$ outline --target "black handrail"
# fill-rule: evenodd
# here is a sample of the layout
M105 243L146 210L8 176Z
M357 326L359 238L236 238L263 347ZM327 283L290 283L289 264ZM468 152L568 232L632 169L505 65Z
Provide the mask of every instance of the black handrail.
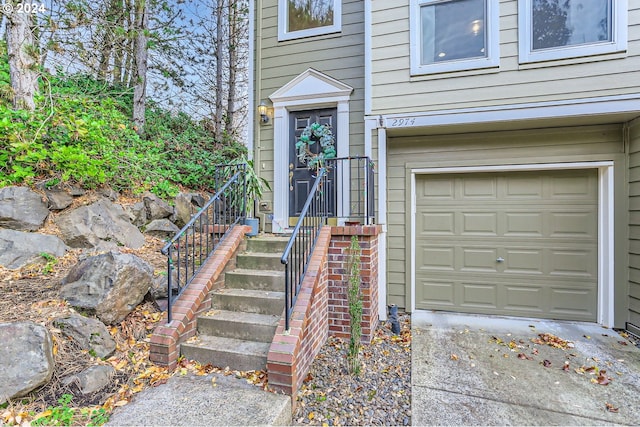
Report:
M246 164L216 165L216 182L227 181L215 194L160 251L167 256L168 323L172 321L172 306L175 300L191 282L195 276L235 225L239 223L246 215L246 182L245 178Z
M321 168L317 176L280 261L285 265L285 330L289 331L291 317L309 262L322 227L327 224L328 212L327 181L327 168Z

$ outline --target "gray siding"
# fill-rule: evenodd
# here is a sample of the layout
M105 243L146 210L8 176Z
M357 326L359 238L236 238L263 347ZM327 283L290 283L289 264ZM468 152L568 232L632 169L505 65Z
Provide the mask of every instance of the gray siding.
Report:
M407 308L411 306L410 248L411 236L407 236L407 226L411 204L409 177L411 168L459 166L506 165L528 163L545 163L613 160L624 169L624 162L621 157L623 147L621 124L597 126L543 129L436 136L389 137L388 144L389 150L387 171L388 225L388 302ZM627 209L624 198L616 198L617 208ZM616 182L616 186L624 191L624 174L620 182ZM638 279L640 284L640 260L638 261ZM640 217L640 190L637 202ZM640 226L636 234L640 238ZM623 233L618 239L625 240ZM640 167L637 174L640 182ZM637 249L640 255L640 240ZM640 152L637 163L640 166ZM640 139L637 146L640 151Z
M601 55L591 58L582 58L536 64L519 65L518 57L517 0L500 0L500 69L415 76L410 76L409 28L410 0L390 0L372 3L372 114L385 114L435 111L445 109L482 107L537 102L561 101L571 99L639 93L640 89L640 1L629 0L628 50L626 54Z
M629 147L629 285L628 308L628 322L640 327L640 120L635 120L630 127L629 132L629 138L630 142Z
M277 0L267 0L262 2L261 34L255 34L260 39L261 49L256 55L260 71L260 80L257 84L256 103L267 97L310 67L354 88L349 106L350 118L350 155L362 155L364 150L364 7L363 1L345 0L342 4L342 31L338 33L278 42ZM273 146L273 126L257 126L257 157L261 166L260 175L273 182L273 161L274 157ZM265 199L273 198L271 194L265 194Z

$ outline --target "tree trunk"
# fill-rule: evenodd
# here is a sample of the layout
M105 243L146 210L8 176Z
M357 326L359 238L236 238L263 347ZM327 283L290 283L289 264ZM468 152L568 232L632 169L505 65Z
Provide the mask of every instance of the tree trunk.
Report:
M223 79L224 57L224 24L223 26L224 21L223 17L225 12L223 0L218 0L216 11L216 76L215 99L215 137L217 141L222 141L223 135L223 98L224 92Z
M227 105L225 121L225 132L227 136L233 135L234 131L235 101L236 103L236 76L238 64L237 63L237 52L239 39L237 21L238 19L237 0L229 0L228 9L228 49L229 67L228 82Z
M27 13L17 13L14 6L14 10L8 13L4 12L7 16L6 38L9 64L11 85L13 92L13 105L14 109L26 109L32 111L35 109L34 96L38 88L38 73L35 71L38 63L36 56L36 49L31 24L31 14ZM32 4L31 0L23 0L23 4Z
M146 32L148 27L148 18L147 13L146 0L136 0L136 18L135 55L134 59L135 63L134 93L133 100L133 119L136 131L140 136L144 135L146 98L147 63L148 53Z

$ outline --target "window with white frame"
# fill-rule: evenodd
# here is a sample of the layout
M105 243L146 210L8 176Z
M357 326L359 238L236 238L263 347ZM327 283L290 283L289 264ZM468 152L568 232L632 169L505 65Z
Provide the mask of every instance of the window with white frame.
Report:
M627 44L626 36L627 28L627 0L519 0L519 59L521 63L544 61L620 52L625 52Z
M498 20L498 0L411 0L411 71L413 75L467 70L480 68L497 67L499 63Z
M341 31L341 0L278 0L278 38L280 41L326 34L337 32Z

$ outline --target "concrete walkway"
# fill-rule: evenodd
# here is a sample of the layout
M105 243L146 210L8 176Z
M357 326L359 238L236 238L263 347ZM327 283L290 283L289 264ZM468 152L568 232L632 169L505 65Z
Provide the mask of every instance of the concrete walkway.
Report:
M615 331L601 327L596 324L439 313L421 311L412 314L412 425L640 425L640 350L620 337ZM573 343L565 349L532 342L545 332ZM601 382L610 377L609 385L598 385L598 373ZM568 360L568 369L562 369ZM607 403L614 412L607 410Z
M211 374L204 376L189 374L184 376L177 375L170 378L166 384L145 390L136 395L130 403L115 410L106 426L240 426L291 425L291 397L266 392L242 379L220 374Z

